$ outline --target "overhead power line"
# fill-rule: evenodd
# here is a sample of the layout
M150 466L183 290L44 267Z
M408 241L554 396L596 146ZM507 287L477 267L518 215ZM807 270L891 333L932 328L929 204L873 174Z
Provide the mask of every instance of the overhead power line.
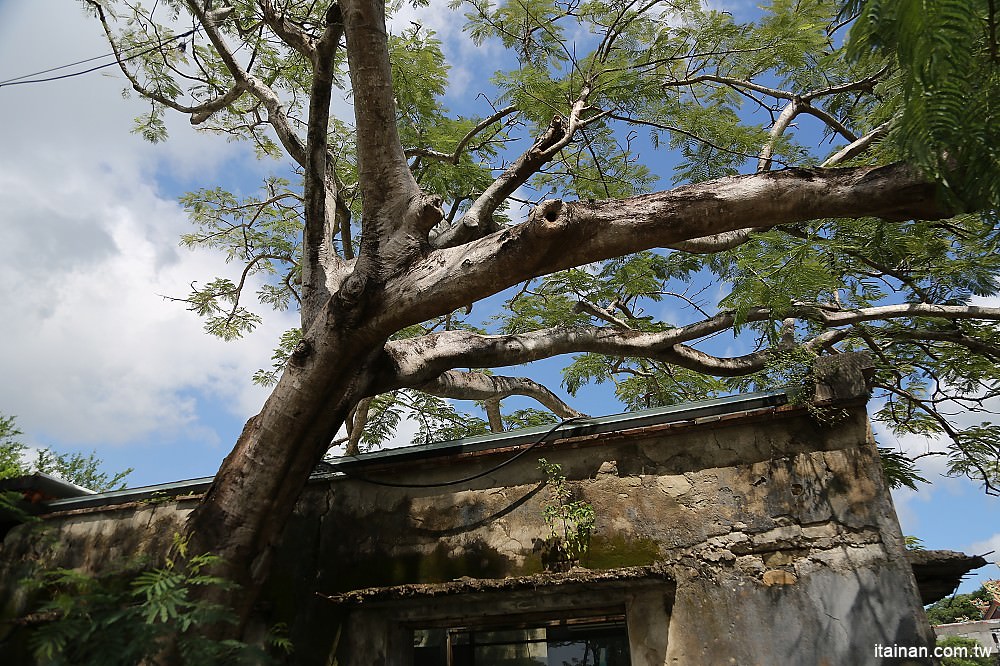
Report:
M118 64L118 60L88 68L84 70L43 78L28 78L74 67L105 58L116 56L113 52L108 54L102 55L55 67L11 78L0 82L0 87L17 85L34 84L76 77ZM185 38L197 32L197 27L187 31L153 43L152 41L137 45L124 52L138 51L122 58L120 62L127 62L152 52L161 48L165 45ZM146 48L149 43L153 45Z

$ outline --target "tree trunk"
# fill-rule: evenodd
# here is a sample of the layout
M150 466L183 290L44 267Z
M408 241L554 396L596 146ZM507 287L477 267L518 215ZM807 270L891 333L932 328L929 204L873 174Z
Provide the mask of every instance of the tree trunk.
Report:
M215 573L239 584L239 589L231 592L215 591L215 600L235 610L242 625L247 619L267 575L271 553L304 486L354 404L370 384L370 372L364 360L381 351L385 339L356 329L346 332L336 326L335 315L329 310L319 318L294 352L291 361L260 413L248 421L231 453L224 460L209 491L187 521L187 534L193 552L210 552L223 558Z

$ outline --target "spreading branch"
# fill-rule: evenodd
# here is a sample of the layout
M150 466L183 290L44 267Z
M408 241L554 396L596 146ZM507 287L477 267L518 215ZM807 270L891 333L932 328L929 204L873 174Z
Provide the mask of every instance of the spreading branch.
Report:
M688 325L655 332L643 332L615 327L585 326L547 328L520 334L500 335L483 335L465 331L443 331L418 338L387 342L383 363L392 369L386 374L402 386L413 386L455 367L496 367L526 363L561 354L588 352L611 356L648 358L716 376L742 376L761 370L777 350L785 351L795 344L788 334L792 327L790 319L808 320L822 324L827 329L798 344L816 352L851 335L851 331L840 328L878 320L929 318L941 320L975 320L1000 321L1000 308L927 304L903 304L842 311L825 304L799 304L782 313L786 334L778 346L735 357L720 357L705 353L687 344L733 327L739 319L735 313L725 312ZM770 321L776 314L768 308L753 308L741 316L744 323ZM963 336L954 335L954 342L970 344Z
M411 387L424 392L441 398L473 400L498 401L511 396L518 395L532 398L561 418L581 417L587 415L574 409L546 387L530 378L493 375L480 372L465 372L454 370L447 370L431 380Z
M470 129L460 140L452 153L445 153L427 148L411 148L404 151L407 158L419 157L444 162L454 165L458 164L463 153L472 140L485 130L491 127L506 117L517 113L517 108L511 105L500 110L482 120Z
M235 81L235 85L244 89L261 102L267 112L267 121L274 130L281 144L289 156L300 166L305 168L308 162L306 147L294 129L283 104L276 92L263 81L246 70L240 65L214 20L210 19L200 3L195 0L188 0L186 5L191 13L200 23L218 55Z

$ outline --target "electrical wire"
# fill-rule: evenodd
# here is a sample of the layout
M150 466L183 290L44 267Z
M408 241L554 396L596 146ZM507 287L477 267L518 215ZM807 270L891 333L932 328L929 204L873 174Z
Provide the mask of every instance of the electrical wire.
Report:
M110 57L114 55L113 53L102 55L89 58L75 62L34 72L9 79L0 82L0 85L6 85L19 80L68 68L94 61Z
M337 471L353 479L376 485L395 488L429 488L453 486L475 480L493 473L512 463L545 441L548 437L567 424L585 418L578 416L563 420L551 427L536 440L508 459L482 472L458 479L443 482L425 483L402 483L383 481L350 472L340 467L343 463L328 463Z
M88 63L100 59L115 56L111 53L28 74L23 75L0 81L0 87L40 83L70 78L90 73L101 69L119 64L118 60L89 68L84 70L51 77L31 79L28 78ZM157 50L172 42L183 39L197 32L199 28L194 28L185 32L159 41L150 47L122 58L120 62L127 62ZM126 52L143 48L153 42L147 42L126 50Z

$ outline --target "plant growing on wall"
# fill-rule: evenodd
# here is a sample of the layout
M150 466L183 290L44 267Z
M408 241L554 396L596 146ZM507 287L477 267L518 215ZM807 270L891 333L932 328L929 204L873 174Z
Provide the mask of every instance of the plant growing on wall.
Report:
M573 491L569 486L559 464L549 462L544 458L539 458L539 468L545 476L548 495L542 509L542 514L550 531L547 541L549 548L549 568L560 570L568 568L586 553L595 523L595 513L593 505L585 501L573 499Z
M984 655L980 656L980 651L985 649L981 643L973 639L961 636L948 636L937 640L937 646L943 650L946 655L941 661L942 666L992 666L996 663L991 657ZM964 650L967 656L955 656Z

